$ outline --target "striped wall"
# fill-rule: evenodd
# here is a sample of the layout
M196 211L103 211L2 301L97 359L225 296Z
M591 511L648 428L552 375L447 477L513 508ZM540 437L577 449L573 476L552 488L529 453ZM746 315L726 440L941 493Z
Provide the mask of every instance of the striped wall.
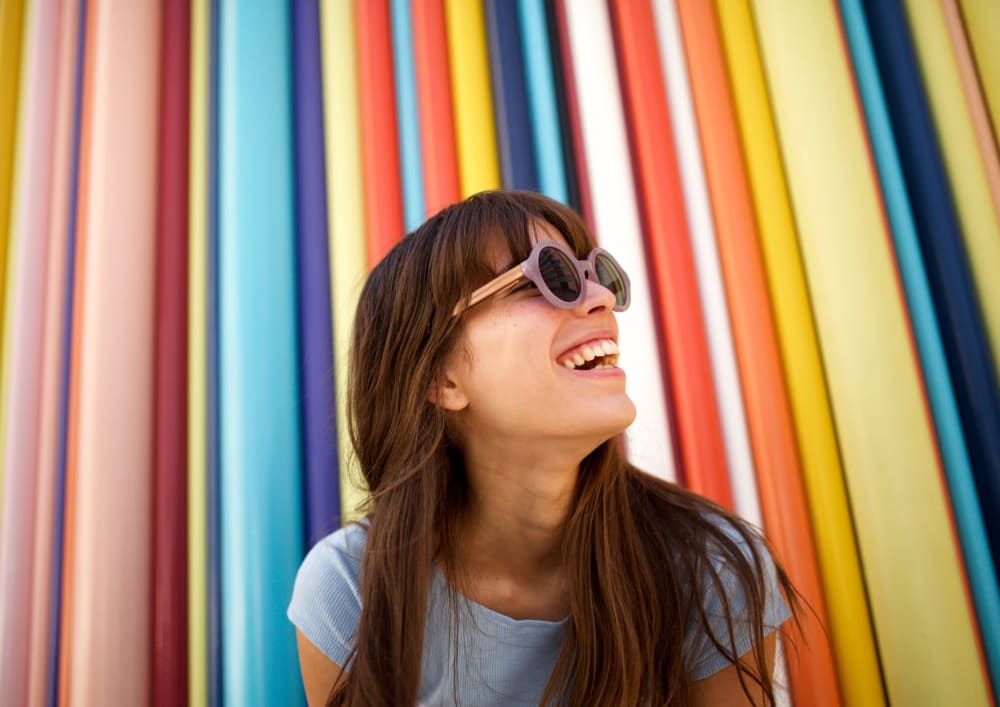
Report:
M303 705L293 629L284 616L296 568L312 543L356 514L365 495L344 428L346 356L356 299L365 274L406 231L443 206L482 189L537 190L577 208L633 277L633 308L620 317L622 360L639 417L626 434L627 454L641 468L700 492L762 526L807 604L800 635L784 642L785 703L800 705L990 705L1000 687L1000 82L1000 15L987 0L295 0L1 0L0 16L0 705Z

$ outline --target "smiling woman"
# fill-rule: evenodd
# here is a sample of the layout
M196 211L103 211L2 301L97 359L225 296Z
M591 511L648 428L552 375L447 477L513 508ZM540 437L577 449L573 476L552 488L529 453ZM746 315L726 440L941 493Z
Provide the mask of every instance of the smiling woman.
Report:
M288 615L299 630L300 659L309 703L343 705L481 704L726 705L773 703L773 631L790 617L796 593L755 529L703 498L637 470L622 458L616 438L636 417L619 363L617 314L629 305L629 279L610 254L594 248L594 239L575 212L542 196L523 192L484 192L443 210L401 241L371 273L359 301L350 360L350 435L371 494L364 519L321 540L302 563Z

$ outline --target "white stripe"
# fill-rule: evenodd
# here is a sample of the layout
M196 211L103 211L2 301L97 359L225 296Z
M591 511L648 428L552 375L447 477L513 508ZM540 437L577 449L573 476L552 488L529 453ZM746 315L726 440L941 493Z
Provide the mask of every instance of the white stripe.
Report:
M713 220L700 148L700 143L676 8L673 0L653 0L659 43L661 64L669 99L671 119L695 261L703 314L706 326L717 399L723 430L730 478L737 512L755 525L761 526L761 514L743 402L716 242Z
M566 0L565 7L588 173L597 236L628 272L632 285L631 309L619 317L621 353L620 360L627 376L627 390L638 410L636 421L626 432L630 462L646 471L669 480L676 478L673 454L670 443L659 352L638 215L609 19L605 0Z
M791 707L793 703L790 690L790 684L784 645L784 640L780 634L776 638L775 663L772 677L775 700L775 707Z

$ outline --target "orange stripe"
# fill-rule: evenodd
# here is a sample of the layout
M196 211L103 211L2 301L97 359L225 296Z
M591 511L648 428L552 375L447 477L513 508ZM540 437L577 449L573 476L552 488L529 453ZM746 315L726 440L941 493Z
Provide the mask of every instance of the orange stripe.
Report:
M634 160L648 254L659 306L659 314L680 443L683 475L688 487L726 507L733 507L715 392L685 209L674 149L668 105L659 60L651 4L622 0L612 0L611 6Z
M426 208L427 216L446 206L459 200L460 194L445 21L443 0L412 0L411 9L415 67L417 87Z
M365 213L367 226L369 267L374 267L403 234L402 201L395 99L394 93L392 43L388 0L372 0L357 3L356 21L365 205Z
M692 86L729 305L759 483L761 503L767 531L797 588L815 611L802 615L803 645L788 663L796 704L813 704L819 694L831 704L839 703L834 660L823 628L827 619L797 447L759 241L716 17L712 5L701 0L679 0L678 6L688 59Z

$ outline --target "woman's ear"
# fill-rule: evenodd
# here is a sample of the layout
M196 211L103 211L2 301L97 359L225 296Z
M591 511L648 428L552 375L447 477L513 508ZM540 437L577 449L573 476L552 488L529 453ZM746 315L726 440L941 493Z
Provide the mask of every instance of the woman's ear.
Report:
M435 405L446 410L457 412L468 406L468 399L461 387L447 372L441 372L434 380L427 396L428 401Z

